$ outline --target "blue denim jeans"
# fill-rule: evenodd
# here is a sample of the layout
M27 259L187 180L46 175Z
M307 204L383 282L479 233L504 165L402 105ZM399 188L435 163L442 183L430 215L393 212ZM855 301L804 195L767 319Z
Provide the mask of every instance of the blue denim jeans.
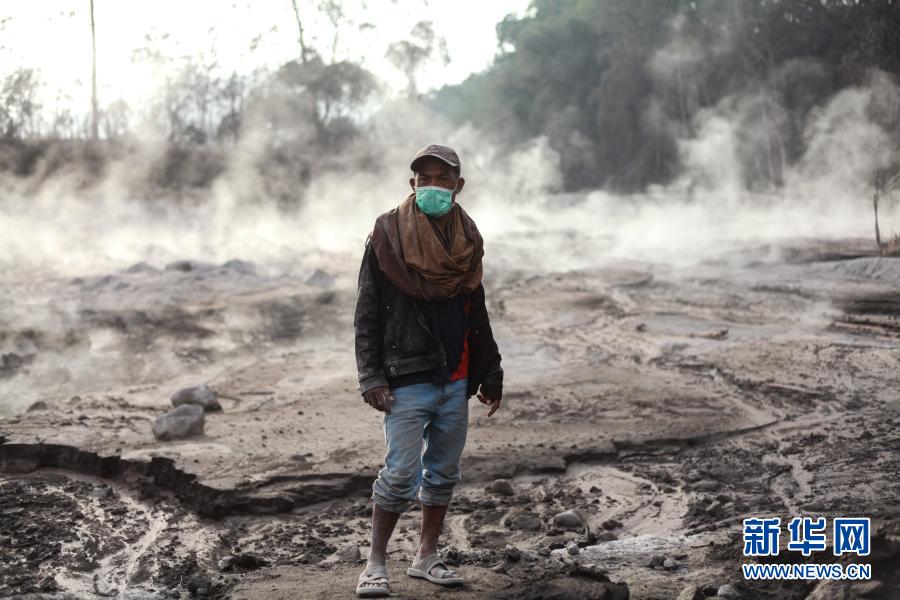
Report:
M412 500L418 499L427 506L443 506L449 504L454 486L461 478L459 464L467 433L468 411L467 378L442 384L420 383L398 387L392 390L395 400L383 418L385 441L387 449L383 467L373 485L372 499L384 509L393 512L403 512Z

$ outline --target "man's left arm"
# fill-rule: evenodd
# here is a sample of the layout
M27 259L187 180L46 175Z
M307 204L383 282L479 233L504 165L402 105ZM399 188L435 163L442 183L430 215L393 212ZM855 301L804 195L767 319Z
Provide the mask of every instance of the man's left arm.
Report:
M492 332L489 315L487 311L483 285L479 285L477 292L480 296L474 304L476 313L474 321L477 333L481 342L482 350L485 356L486 367L480 383L480 392L477 396L481 402L492 406L488 416L492 415L499 407L502 396L503 380L503 370L501 364L502 358Z

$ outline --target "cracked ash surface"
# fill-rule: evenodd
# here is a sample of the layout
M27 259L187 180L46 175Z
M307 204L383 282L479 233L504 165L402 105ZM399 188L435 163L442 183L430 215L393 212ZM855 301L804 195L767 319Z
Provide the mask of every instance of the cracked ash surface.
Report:
M404 576L417 542L417 509L402 517L389 550L389 570L399 598L674 598L695 585L697 597L713 596L727 583L745 598L900 598L900 402L898 374L900 363L900 260L867 256L860 243L849 241L746 249L733 256L682 268L636 262L540 275L507 269L487 273L489 309L506 370L505 408L489 420L474 399L463 473L443 535L444 553L468 581L461 591L445 591ZM2 291L0 384L6 413L0 423L0 596L42 598L350 598L367 544L370 486L384 454L380 415L362 403L356 388L352 341L356 257L343 257L328 276L266 275L248 263L180 264L164 271L145 265L95 278L9 280ZM741 519L762 516L871 516L874 523L873 584L762 583L751 585L741 579ZM176 389L205 381L217 392L224 411L207 416L204 436L156 443L150 425ZM790 563L803 557L781 554Z

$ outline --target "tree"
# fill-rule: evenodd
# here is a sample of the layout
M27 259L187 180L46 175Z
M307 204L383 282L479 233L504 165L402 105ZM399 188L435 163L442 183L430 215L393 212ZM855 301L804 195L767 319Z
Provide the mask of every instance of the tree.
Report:
M96 39L96 32L94 12L94 0L90 0L90 6L91 35L92 47L92 71L91 75L92 95L92 120L91 131L93 139L97 139L99 134L99 105L97 87L97 62Z
M35 126L41 106L37 99L37 92L39 83L34 70L20 68L4 78L0 91L0 135L6 139L20 139L37 134Z
M445 64L449 63L449 55L447 50L446 41L435 33L432 22L428 21L421 21L414 26L410 33L410 39L397 42L390 45L387 52L388 59L399 69L404 73L407 79L407 94L411 97L417 96L417 85L416 78L418 70L429 60L436 56Z

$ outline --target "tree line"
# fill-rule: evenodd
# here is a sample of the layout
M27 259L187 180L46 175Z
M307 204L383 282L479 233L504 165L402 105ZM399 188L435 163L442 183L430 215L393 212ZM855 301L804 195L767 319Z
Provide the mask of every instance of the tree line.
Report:
M490 67L462 82L423 96L416 79L422 70L449 60L446 45L428 21L417 24L406 39L390 45L387 57L407 76L407 92L460 125L468 121L507 145L522 144L542 135L559 155L565 190L602 187L629 192L672 181L682 169L678 141L696 136L705 110L723 111L732 119L746 187L767 190L782 185L786 170L804 153L806 127L816 110L843 88L868 84L874 70L900 78L900 1L881 0L532 0L529 11L497 23L498 54ZM17 152L0 155L0 169L29 174L46 148L64 140L128 144L136 138L137 109L169 146L155 175L159 186L206 186L226 168L229 150L243 136L254 135L262 149L255 157L259 171L281 173L289 179L268 192L288 202L313 172L344 161L343 153L368 133L364 123L379 95L379 79L359 63L338 58L340 27L350 22L345 4L334 0L289 0L297 36L296 57L275 67L250 73L223 72L213 52L172 59L159 51L163 40L149 35L132 59L157 66L162 80L161 92L144 107L132 107L119 100L104 104L96 93L96 55L91 71L93 91L90 110L78 111L68 107L51 112L39 102L39 74L25 65L0 76L0 142L16 144ZM310 12L333 24L334 36L325 47L311 47L308 38ZM900 141L900 109L871 115ZM102 13L95 15L91 1L90 34L102 35ZM57 162L81 155L81 150L57 153Z
M847 86L865 85L874 68L895 78L900 76L900 2L880 0L533 0L530 11L523 17L509 17L496 26L501 54L487 71L473 75L461 84L442 88L431 104L459 123L470 121L481 127L496 129L506 143L517 143L542 135L560 155L566 189L601 187L627 192L669 182L680 172L678 140L696 136L701 111L714 108L729 110L736 123L745 183L750 188L776 188L782 183L785 169L804 152L804 128L814 110ZM871 117L900 140L900 116L889 111Z

